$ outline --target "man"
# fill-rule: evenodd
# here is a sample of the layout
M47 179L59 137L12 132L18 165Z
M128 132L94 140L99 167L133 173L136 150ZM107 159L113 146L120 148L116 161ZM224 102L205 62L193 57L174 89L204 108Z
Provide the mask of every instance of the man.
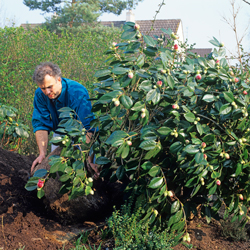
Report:
M74 81L61 77L61 70L57 65L50 62L42 63L36 67L33 77L33 81L37 83L39 88L35 91L34 104L34 108L32 120L33 130L35 134L36 140L39 150L39 155L32 164L31 174L38 163L41 163L46 156L48 141L48 136L50 132L56 130L60 121L59 116L60 112L58 110L64 107L69 107L76 112L87 132L87 137L86 142L89 143L95 129L90 129L90 123L94 116L91 110L91 102L87 100L90 98L85 87ZM97 165L93 163L93 155L87 159L91 167L95 172L95 177L97 177L99 173Z

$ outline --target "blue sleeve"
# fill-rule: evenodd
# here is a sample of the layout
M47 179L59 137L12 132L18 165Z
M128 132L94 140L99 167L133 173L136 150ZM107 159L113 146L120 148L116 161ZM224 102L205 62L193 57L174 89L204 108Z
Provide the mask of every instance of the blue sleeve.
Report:
M52 122L50 113L45 103L45 100L42 100L42 98L36 90L33 105L34 103L34 108L33 112L32 121L33 131L34 133L39 130L45 130L49 132L53 129L53 122Z
M86 89L84 88L81 90L77 90L74 95L74 99L72 107L73 107L86 130L93 132L97 129L93 128L90 129L90 122L95 118L93 112L91 112L92 107L91 102L87 99L89 99L89 95Z

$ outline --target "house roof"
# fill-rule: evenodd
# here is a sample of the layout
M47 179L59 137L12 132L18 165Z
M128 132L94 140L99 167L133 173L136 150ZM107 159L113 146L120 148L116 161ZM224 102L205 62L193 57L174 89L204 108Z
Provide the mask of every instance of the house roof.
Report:
M28 27L32 29L35 28L39 27L43 24L41 23L36 23L32 24L26 23L28 24L21 24L20 27L23 27L26 31L28 28Z
M145 35L146 34L151 36L155 35L159 36L163 33L161 30L161 28L169 29L169 28L175 33L177 33L177 31L180 25L181 21L180 19L163 19L161 20L154 20L156 21L150 20L140 20L136 21L136 24L139 24L141 33ZM125 21L101 21L100 23L105 26L110 26L111 28L112 24L114 27L121 28ZM154 29L150 30L152 25L153 23L153 28ZM151 30L150 31L150 32L147 31Z
M201 56L202 57L208 56L212 51L212 48L195 48L191 50L191 52Z

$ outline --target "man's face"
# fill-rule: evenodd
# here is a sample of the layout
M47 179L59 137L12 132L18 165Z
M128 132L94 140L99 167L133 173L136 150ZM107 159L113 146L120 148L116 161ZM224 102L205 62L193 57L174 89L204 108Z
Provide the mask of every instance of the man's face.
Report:
M44 79L44 80L43 84L38 84L38 85L46 96L47 96L51 99L55 99L61 94L62 88L61 78L59 77L55 77L48 75L46 75Z

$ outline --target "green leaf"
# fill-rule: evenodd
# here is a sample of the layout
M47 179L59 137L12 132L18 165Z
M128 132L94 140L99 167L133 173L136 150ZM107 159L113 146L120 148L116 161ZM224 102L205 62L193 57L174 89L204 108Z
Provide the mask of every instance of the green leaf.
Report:
M136 102L134 106L132 106L134 107L130 109L136 111L141 111L142 108L145 108L145 103L144 103L141 101L137 102Z
M214 185L214 186L209 189L209 195L211 195L215 193L217 188L217 184Z
M199 152L199 146L198 145L194 145L190 144L186 146L183 150L189 154L195 154Z
M142 37L144 38L144 42L149 46L150 46L154 47L157 43L158 42L154 40L151 36L145 35Z
M124 166L121 165L121 167L120 165L116 172L116 175L118 180L122 180L125 174L125 171Z
M197 154L196 152L195 159L196 163L199 164L201 163L204 158L204 154L199 152Z
M171 206L171 214L176 213L180 208L180 203L177 199Z
M112 162L106 157L101 156L97 158L95 162L97 164L102 165Z
M98 77L97 78L109 75L110 73L111 75L111 71L107 69L102 69L104 70L99 70L95 72L94 77ZM61 110L58 111L63 112ZM73 110L68 110L71 111Z
M221 176L220 172L213 171L211 175L212 178L215 179L220 177Z
M62 182L66 182L69 178L70 180L70 175L68 174L64 174L58 179Z
M141 68L144 64L144 56L142 55L141 54L138 58L136 63L139 68Z
M19 126L20 127L15 127L15 131L17 134L18 135L21 137L28 138L29 137L29 133L23 128Z
M174 89L175 83L173 77L170 75L168 75L167 80L167 82L170 88L173 89Z
M224 98L230 103L231 103L235 100L234 99L233 93L229 92L224 92Z
M201 186L201 184L198 184L195 188L191 195L191 197L195 196L195 195L199 190Z
M121 156L122 158L126 158L128 155L130 150L130 146L129 146L126 144L122 152Z
M123 32L122 36L121 34L121 39L128 40L129 40L133 39L136 35L136 31L135 30L133 31L130 30L128 31Z
M203 137L203 142L209 143L213 143L215 140L215 135L213 134L207 134L207 135Z
M172 130L173 129L171 129L168 127L162 126L164 127L161 127L156 131L162 135L165 135L166 136L170 134Z
M153 89L148 92L146 96L146 100L147 102L151 101L155 104L157 104L160 100L161 97L159 89L157 88L158 89Z
M142 169L147 170L147 171L151 169L153 166L153 164L149 161L146 162L141 165Z
M199 122L196 124L196 128L199 134L202 135L204 132L201 124Z
M124 95L123 94L120 98L122 104L125 108L129 109L133 106L133 102L129 96Z
M190 122L194 122L196 118L194 114L190 112L188 114L187 112L184 116L186 120Z
M155 148L156 144L157 143L153 140L146 140L148 141L144 141L138 146L141 148L148 151Z
M37 196L40 200L45 194L44 190L41 188L42 189L38 189Z
M118 75L125 74L131 69L120 67L114 67L112 71L113 73Z
M163 182L163 178L161 177L156 177L152 179L148 186L150 188L155 189L160 187Z
M237 166L235 173L235 176L237 176L242 173L243 168L242 164L238 163Z
M183 147L182 143L180 141L173 143L170 147L170 152L175 154L176 153L180 151Z
M155 177L160 171L160 167L154 166L149 170L148 174L152 177Z
M122 139L129 136L126 132L119 130L115 131L111 134L111 135L106 141L107 144L111 144L112 145L119 141L121 142L121 138ZM116 146L118 146L117 143Z
M147 92L151 90L152 90L152 84L150 80L146 80L144 81L139 85L139 89L141 89Z
M206 94L202 99L203 100L206 102L212 102L216 100L215 96L214 96L210 94Z
M230 104L223 104L225 105L221 106L220 111L219 111L221 115L226 115L231 112L232 108Z
M48 170L44 169L40 169L38 170L34 173L33 177L37 177L42 178L46 176L48 172Z

